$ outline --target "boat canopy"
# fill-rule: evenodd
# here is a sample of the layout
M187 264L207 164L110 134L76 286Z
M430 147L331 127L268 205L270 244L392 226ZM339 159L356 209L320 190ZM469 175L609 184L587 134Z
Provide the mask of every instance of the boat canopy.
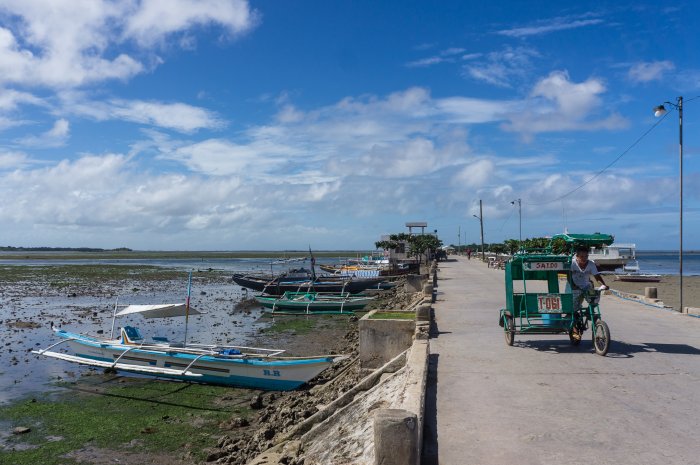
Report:
M179 304L142 305L129 305L124 308L114 315L116 316L120 316L132 314L139 314L146 318L161 318L176 317L181 316L203 314L207 312L202 312L190 307L188 312L186 304L181 303Z
M613 243L614 239L613 235L599 233L589 234L578 234L567 233L563 234L557 234L552 237L552 242L556 239L562 239L567 243L576 246L586 246L591 247L603 245L609 245Z

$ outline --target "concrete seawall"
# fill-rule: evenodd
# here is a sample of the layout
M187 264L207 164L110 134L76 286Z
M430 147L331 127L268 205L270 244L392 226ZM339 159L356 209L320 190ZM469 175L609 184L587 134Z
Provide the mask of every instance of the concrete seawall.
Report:
M428 277L424 276L418 281L415 277L411 282L412 290L419 289L412 303L403 308L395 309L393 318L375 318L386 313L373 311L363 317L359 323L360 341L359 357L365 377L354 387L279 439L276 445L249 463L258 465L277 464L280 458L303 451L305 465L317 464L322 465L337 463L397 465L419 465L422 453L429 347L428 332L432 295L432 288L426 298L424 291Z

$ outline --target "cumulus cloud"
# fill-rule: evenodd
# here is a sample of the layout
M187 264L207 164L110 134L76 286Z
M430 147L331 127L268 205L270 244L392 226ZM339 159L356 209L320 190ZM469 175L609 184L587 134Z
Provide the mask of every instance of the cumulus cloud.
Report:
M664 79L665 74L675 69L675 65L669 61L665 60L663 61L647 62L637 63L630 68L628 72L628 77L632 82L643 83Z
M297 108L289 97L278 101L280 112L268 122L222 137L193 140L167 132L145 131L147 139L132 145L129 154L84 155L56 163L37 164L19 152L0 155L0 193L17 201L0 206L0 221L10 225L35 225L39 217L43 227L88 231L110 231L111 237L131 238L130 247L147 237L195 238L199 247L208 240L215 245L231 235L249 234L257 241L275 241L274 229L292 231L300 226L299 214L313 209L315 224L306 224L309 234L333 234L319 229L348 212L355 216L394 215L399 224L429 197L441 209L467 212L471 198L483 198L495 211L497 204L512 200L515 191L525 199L528 185L542 186L543 164L550 169L559 162L553 155L531 156L480 155L470 144L470 124L503 123L508 129L531 137L538 132L589 129L606 121L595 118L598 100L606 92L604 82L593 78L577 83L562 71L540 79L526 99L505 101L454 97L434 98L427 89L415 87L388 94L344 98L333 104L315 108ZM95 118L114 118L115 108L133 108L121 101L109 106L91 105ZM578 181L573 174L553 183L549 192L561 192ZM57 122L49 133L57 137L69 135L71 127ZM541 108L526 121L516 119L520 108ZM638 189L639 182L634 180L631 191Z
M194 26L209 25L220 25L225 28L226 32L233 36L244 34L257 25L259 18L258 12L251 10L247 0L231 0L223 2L219 0L200 0L195 2L188 0L152 0L142 2L132 15L127 18L123 31L123 37L133 38L143 45L148 46L159 41L173 33L188 30Z
M0 153L0 170L12 170L20 168L26 166L30 161L28 155L22 152L15 152L12 151L8 152Z
M111 79L126 80L158 63L159 59L153 56L152 47L175 33L184 33L194 26L219 26L232 36L245 33L257 24L257 16L245 0L209 1L164 0L117 2L106 0L85 1L69 0L53 0L49 9L43 0L10 1L4 0L0 4L0 18L4 19L0 31L0 83L14 83L26 86L43 86L53 88L68 88ZM129 42L137 45L130 54L113 52L114 47Z
M492 176L494 172L495 168L493 161L484 159L471 162L464 166L461 170L456 173L452 179L453 184L462 185L471 188L480 188L488 184L493 182Z
M554 71L548 76L537 82L524 106L520 110L509 115L509 121L503 124L503 128L509 131L517 132L527 139L538 133L563 131L582 130L586 131L606 129L610 130L626 127L627 121L622 117L615 113L592 119L591 114L595 114L601 103L601 95L607 90L601 79L591 78L579 83L572 82L567 72L563 71Z

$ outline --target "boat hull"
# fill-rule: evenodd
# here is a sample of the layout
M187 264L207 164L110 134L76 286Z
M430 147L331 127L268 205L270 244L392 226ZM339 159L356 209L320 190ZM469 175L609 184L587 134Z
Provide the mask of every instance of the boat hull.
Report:
M661 282L661 275L645 275L641 274L637 275L633 274L628 274L626 275L615 275L615 280L625 282Z
M338 313L343 313L352 312L356 310L361 310L372 301L372 298L357 298L344 301L329 301L291 300L283 298L260 296L255 296L257 301L266 308L275 311L290 311L302 313L327 312Z
M281 295L287 292L299 292L309 290L320 292L338 293L347 292L354 294L370 289L382 289L382 282L385 278L350 279L348 280L320 281L312 282L307 280L303 281L279 281L281 280L269 281L257 277L234 274L232 279L239 286L273 295Z
M59 336L68 339L60 347L65 348L72 356L89 361L117 363L116 369L161 377L211 384L268 390L294 390L316 376L333 363L333 357L322 357L303 359L290 359L266 357L233 357L214 354L197 357L201 354L187 352L177 348L149 346L142 348L60 331ZM161 370L165 373L149 373L144 370ZM173 371L182 371L182 374L174 374Z

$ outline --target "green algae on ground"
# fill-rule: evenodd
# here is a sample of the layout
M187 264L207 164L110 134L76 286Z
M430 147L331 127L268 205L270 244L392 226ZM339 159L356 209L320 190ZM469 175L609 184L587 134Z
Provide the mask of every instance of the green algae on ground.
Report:
M313 331L321 331L325 329L337 327L345 327L347 323L346 318L354 315L350 312L343 314L320 314L298 315L278 313L273 315L272 313L266 311L260 319L261 321L272 320L270 326L260 331L266 333L275 333L290 332L296 334L307 334Z
M369 316L369 319L404 319L415 320L415 312L395 311L397 312L377 312Z
M66 391L57 395L45 394L34 399L20 401L0 407L0 422L32 428L30 433L5 439L4 452L0 447L0 462L21 465L75 463L65 454L87 447L113 450L117 457L120 450L127 451L130 445L138 441L140 452L169 453L179 457L189 452L195 460L203 460L206 448L215 446L221 433L218 424L235 416L246 418L249 414L248 403L255 391L223 387L138 378L94 376L81 378L78 383L65 383Z

